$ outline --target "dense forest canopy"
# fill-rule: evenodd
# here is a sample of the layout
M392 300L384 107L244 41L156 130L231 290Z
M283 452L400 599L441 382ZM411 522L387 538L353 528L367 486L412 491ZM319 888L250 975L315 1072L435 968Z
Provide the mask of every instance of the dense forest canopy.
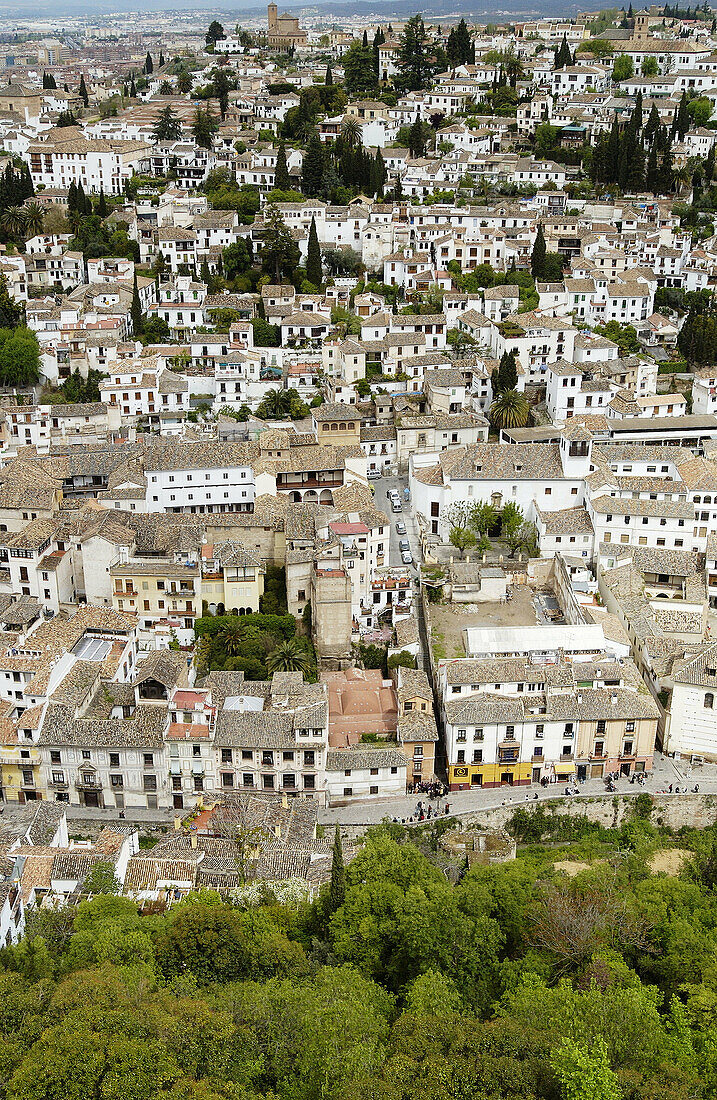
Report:
M446 1100L534 1100L677 1100L713 1096L717 1087L717 1046L713 1031L717 1010L716 829L673 837L650 823L648 804L617 831L573 824L570 847L522 846L517 861L494 867L474 866L452 885L443 871L436 837L444 822L409 838L399 825L375 828L346 868L335 856L332 880L313 902L280 903L268 889L254 904L225 902L211 892L198 893L165 912L140 912L130 899L102 893L71 909L31 914L26 940L0 954L1 1095L17 1100L106 1098L120 1100L278 1097L287 1100ZM654 854L682 848L683 870L672 876L653 872ZM528 839L537 822L519 810L512 825L519 838ZM578 873L571 877L557 867L568 852Z

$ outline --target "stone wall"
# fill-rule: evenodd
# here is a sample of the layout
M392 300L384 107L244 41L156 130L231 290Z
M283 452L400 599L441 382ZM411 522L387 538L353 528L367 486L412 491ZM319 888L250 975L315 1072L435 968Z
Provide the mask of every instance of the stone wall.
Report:
M633 816L633 802L641 791L634 794L575 797L537 802L523 802L518 798L504 806L474 811L459 815L463 824L474 824L493 829L504 827L518 807L529 811L539 806L545 811L560 816L583 817L606 828L618 827L625 818ZM677 830L685 826L703 828L717 822L717 796L696 794L653 796L653 811L650 819L652 823L662 825Z

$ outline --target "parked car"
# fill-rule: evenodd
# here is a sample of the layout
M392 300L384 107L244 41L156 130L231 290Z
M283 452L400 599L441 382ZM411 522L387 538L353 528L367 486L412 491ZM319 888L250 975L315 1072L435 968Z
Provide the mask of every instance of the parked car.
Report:
M396 522L396 530L397 534L402 535L406 535L406 526L404 521L400 520Z
M399 539L399 549L403 552L410 551L410 543L407 538Z
M405 550L407 551L403 551L401 556L403 564L407 565L411 565L413 561L412 556L410 550Z
M367 476L369 480L379 479L382 475L380 470L372 469L367 471Z
M402 512L402 505L399 499L393 499L391 503L392 503L392 509L394 513Z

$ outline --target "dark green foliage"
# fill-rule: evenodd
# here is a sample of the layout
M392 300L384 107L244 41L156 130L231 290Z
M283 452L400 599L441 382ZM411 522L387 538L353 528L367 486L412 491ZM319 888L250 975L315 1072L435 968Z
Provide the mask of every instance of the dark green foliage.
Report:
M404 91L418 91L425 88L436 69L435 56L431 51L431 46L421 15L415 15L407 21L402 35L397 64L400 76L399 82Z
M555 51L554 62L554 69L560 69L569 66L573 63L572 55L567 40L565 33L560 45Z
M534 244L531 254L531 274L535 280L542 279L544 269L546 254L546 243L542 223L539 223Z
M264 580L264 592L260 602L261 613L265 615L287 615L286 574L285 567L267 565Z
M35 333L23 326L12 328L0 327L0 384L4 386L14 386L23 387L34 384L38 381L40 364L38 343ZM3 292L0 284L0 316L7 313L7 307L2 304Z
M302 192L308 197L317 197L320 193L322 188L324 169L324 155L323 146L318 135L314 133L309 142L302 162Z
M377 71L374 61L374 50L355 42L346 52L343 57L344 75L344 85L347 95L351 98L362 98L368 96L376 90L378 80Z
M154 69L153 61L151 55L148 50L146 56L143 71L145 75L149 75L153 73Z
M322 282L322 267L321 252L314 218L312 216L308 240L308 247L306 265L306 277L318 290L321 286Z
M155 125L152 131L153 140L158 143L163 142L175 141L181 138L182 130L181 123L174 113L172 107L168 105L159 112Z
M215 45L217 41L226 38L222 24L216 20L213 20L210 24L207 32L205 38L207 45Z
M80 83L78 93L82 99L85 108L87 108L89 104L89 97L85 81L84 74L82 74L80 79Z
M709 310L690 311L679 333L677 342L679 350L689 362L698 365L711 365L717 363L717 311L713 301Z
M138 290L136 271L133 278L133 285L132 300L130 308L130 316L132 321L133 333L137 338L141 335L143 324L143 319L141 305Z
M461 18L460 23L449 32L446 49L447 59L452 67L463 64L468 64L475 61L475 48L471 38L464 18Z
M274 183L274 189L279 190L289 190L291 186L287 165L285 145L282 141L278 146Z
M43 400L48 400L52 403L83 403L100 401L99 383L106 376L98 370L89 370L87 380L82 377L77 369L65 381L59 389L43 396Z

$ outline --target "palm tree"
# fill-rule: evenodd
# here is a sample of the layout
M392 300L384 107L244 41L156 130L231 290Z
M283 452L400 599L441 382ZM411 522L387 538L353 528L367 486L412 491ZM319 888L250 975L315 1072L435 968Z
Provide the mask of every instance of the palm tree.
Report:
M25 214L25 231L28 236L32 236L42 232L44 225L44 211L38 202L28 203L24 208Z
M0 213L0 226L9 236L18 236L22 235L25 229L26 221L26 216L24 208L20 206L10 206Z
M299 671L303 674L308 673L310 666L309 654L298 638L290 638L280 643L267 659L267 668L270 674L281 672Z
M221 638L223 646L227 653L231 655L237 655L241 650L245 640L244 630L238 617L232 617L233 621L231 620L224 626L221 632Z
M522 61L514 54L510 53L505 60L505 72L510 84L511 88L515 88L517 81L522 79L524 75L524 69Z
M275 389L267 391L257 411L257 415L262 419L281 419L290 414L291 404L291 397L287 391Z
M357 118L353 117L347 117L343 123L341 131L342 136L346 143L351 147L359 146L362 142L362 128Z
M191 91L194 81L192 74L185 70L183 70L178 74L177 81L177 90L182 94L186 94Z
M497 429L523 427L527 424L530 412L529 404L524 394L516 390L505 390L493 401L489 412L490 420Z
M672 180L676 193L681 193L683 189L689 187L692 179L692 172L687 164L684 164L679 167L672 170Z

